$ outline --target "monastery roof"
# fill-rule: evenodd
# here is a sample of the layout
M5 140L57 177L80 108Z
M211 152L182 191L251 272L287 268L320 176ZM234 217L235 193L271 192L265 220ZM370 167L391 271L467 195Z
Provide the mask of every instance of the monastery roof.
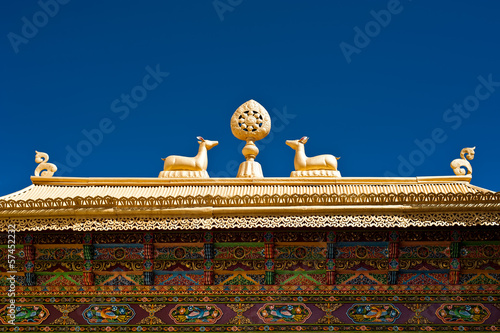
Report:
M340 227L355 226L399 227L445 225L499 225L500 194L471 185L469 176L444 176L439 177L387 178L273 178L251 179L224 178L202 179L110 178L32 177L33 185L15 193L0 198L0 219L14 221L18 224L18 230L116 230L139 229L174 229L252 227L260 225L259 219L271 221L270 226L300 226L309 227L332 226ZM419 218L410 218L416 214L422 214ZM489 218L480 218L487 213Z
M210 141L198 136L199 152L195 157L168 156L158 178L89 178L53 177L58 167L48 161L48 154L36 152L35 161L39 164L32 179L33 185L15 193L0 197L0 230L7 230L9 224L15 224L17 230L128 230L181 229L307 227L408 227L500 225L500 194L470 184L472 169L469 160L473 160L475 147L462 149L459 159L453 160L450 165L456 176L397 178L364 178L342 177L337 168L337 158L332 155L306 156L303 148L309 138L303 137L298 140L289 140L285 143L296 151L294 163L295 169L288 178L264 178L259 162L254 161L259 151L255 143L269 133L271 124L268 112L259 104L252 100L239 107L231 119L231 129L236 138L247 141L242 151L246 160L241 164L236 178L210 178L207 172L207 151L218 145L218 141Z
M288 196L294 195L339 197L348 196L352 198L363 196L375 196L379 198L392 195L401 196L438 194L455 196L459 194L493 193L489 191L469 184L470 177L461 177L449 176L444 177L382 178L343 178L333 179L315 178L303 179L281 178L243 179L220 178L210 179L183 179L171 180L152 178L79 178L57 177L52 178L32 177L33 185L14 193L0 197L0 208L12 208L29 201L39 202L62 199L88 198L107 197L116 199L147 198L177 198L181 200L191 197L220 198L230 201L243 197Z

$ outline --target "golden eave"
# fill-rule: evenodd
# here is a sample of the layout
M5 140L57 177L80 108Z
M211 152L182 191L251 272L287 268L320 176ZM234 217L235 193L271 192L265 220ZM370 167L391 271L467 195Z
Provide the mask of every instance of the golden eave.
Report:
M252 209L259 207L297 207L321 206L330 207L346 205L358 210L364 205L382 206L409 205L423 206L428 205L445 205L449 207L464 207L468 204L474 204L475 208L491 208L499 205L500 195L487 190L470 185L470 176L459 177L370 178L278 178L246 179L221 178L209 179L107 178L32 177L33 185L22 190L0 198L0 215L6 216L31 211L30 215L43 211L54 212L69 209L90 209L115 207L121 209L167 209L205 207L245 208Z
M396 227L500 225L500 194L471 185L469 176L442 176L437 177L385 178L224 178L194 179L158 178L105 178L31 177L33 184L22 190L0 198L0 230L6 230L8 224L15 224L19 231L28 230L154 230L273 227Z

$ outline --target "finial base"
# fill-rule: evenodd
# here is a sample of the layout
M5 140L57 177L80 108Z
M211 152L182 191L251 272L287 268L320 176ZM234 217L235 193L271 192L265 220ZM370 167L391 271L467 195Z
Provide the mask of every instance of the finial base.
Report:
M249 140L244 147L243 146L242 152L245 157L247 161L254 161L259 152L259 150L258 148L253 141Z
M245 161L240 164L239 169L237 174L237 178L264 178L261 166L258 162L254 161Z

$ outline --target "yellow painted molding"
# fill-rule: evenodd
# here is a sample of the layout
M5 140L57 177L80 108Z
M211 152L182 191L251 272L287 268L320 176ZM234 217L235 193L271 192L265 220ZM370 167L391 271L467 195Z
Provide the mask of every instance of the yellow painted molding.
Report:
M447 176L403 177L346 177L338 178L314 177L302 178L298 177L286 178L211 178L120 178L91 177L89 178L67 177L31 177L32 183L36 185L46 185L59 186L63 185L84 186L178 186L182 185L187 186L191 185L196 186L214 186L261 185L305 185L360 184L378 184L382 185L389 184L415 184L438 183L470 183L471 179L470 175L463 176Z

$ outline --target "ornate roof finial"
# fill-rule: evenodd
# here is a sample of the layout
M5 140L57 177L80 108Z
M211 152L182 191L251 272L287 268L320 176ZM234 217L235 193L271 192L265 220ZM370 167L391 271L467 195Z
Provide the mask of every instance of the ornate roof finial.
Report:
M468 175L472 174L472 169L471 164L466 160L472 160L474 157L475 151L474 151L476 147L471 147L473 148L464 148L462 149L460 154L461 158L453 160L450 165L456 175L462 176L467 174Z
M329 154L310 157L306 157L304 146L307 142L309 138L305 136L298 140L287 140L286 144L296 151L294 161L295 171L291 172L291 177L341 177L340 173L337 169L337 160L341 158Z
M250 178L263 177L262 169L259 163L255 161L255 159L259 152L259 150L254 142L263 139L269 134L271 127L271 120L269 114L263 106L254 100L249 100L238 108L233 115L231 119L231 128L233 135L237 138L246 142L246 144L242 150L242 152L246 159L246 161L240 164L237 177L243 177Z
M204 137L198 136L199 149L197 155L193 157L171 155L164 159L164 170L159 174L159 178L210 178L206 170L208 165L207 151L219 144L218 141L213 141L202 139Z
M53 175L57 170L57 166L51 163L47 163L49 159L49 158L48 154L41 152L36 151L35 162L39 164L35 170L34 176L39 177L52 177ZM46 171L41 171L44 170Z

